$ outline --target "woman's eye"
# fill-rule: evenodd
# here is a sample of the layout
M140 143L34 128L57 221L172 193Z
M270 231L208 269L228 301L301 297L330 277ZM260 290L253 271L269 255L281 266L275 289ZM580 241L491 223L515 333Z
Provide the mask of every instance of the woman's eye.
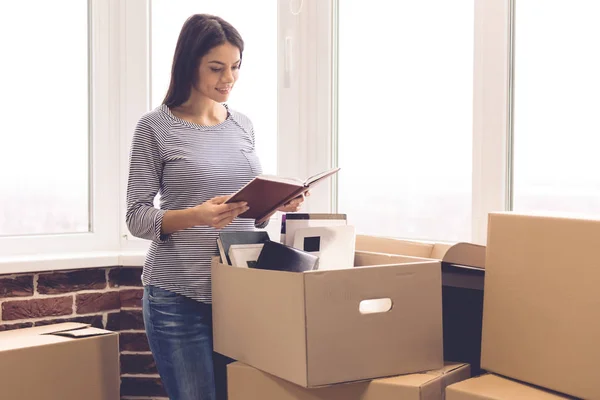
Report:
M219 72L222 70L218 68L212 68L210 69L214 72Z

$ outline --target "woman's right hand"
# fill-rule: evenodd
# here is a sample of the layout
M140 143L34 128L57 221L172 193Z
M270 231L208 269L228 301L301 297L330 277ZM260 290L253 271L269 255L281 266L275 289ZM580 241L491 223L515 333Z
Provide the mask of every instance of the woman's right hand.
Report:
M197 206L193 207L194 217L195 215L196 225L200 225L209 226L217 229L221 229L231 223L235 218L249 209L246 202L240 202L225 204L223 203L231 196L217 196Z

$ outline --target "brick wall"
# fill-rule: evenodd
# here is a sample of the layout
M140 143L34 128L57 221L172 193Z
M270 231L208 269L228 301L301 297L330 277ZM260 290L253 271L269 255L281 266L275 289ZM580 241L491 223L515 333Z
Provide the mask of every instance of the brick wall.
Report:
M124 268L114 267L82 270L12 275L0 275L0 331L72 321L88 323L96 327L120 332L121 393L122 399L166 399L144 331L141 303L143 291L140 278L142 268Z

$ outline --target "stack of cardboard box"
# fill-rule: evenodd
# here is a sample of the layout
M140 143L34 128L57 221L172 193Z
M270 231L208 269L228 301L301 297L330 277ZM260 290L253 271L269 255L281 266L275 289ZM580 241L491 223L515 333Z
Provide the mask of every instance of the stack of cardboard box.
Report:
M216 257L212 266L214 350L239 361L228 366L228 384L229 400L275 399L282 400L333 400L442 399L447 385L470 377L469 364L443 362L441 279L440 259L356 251L355 268L347 269L296 273L232 267L221 263Z
M238 360L228 368L230 399L334 400L439 399L455 400L554 399L580 398L600 400L600 384L597 364L600 359L600 264L596 258L600 243L600 220L550 217L494 212L489 218L487 248L465 244L453 245L419 243L365 236L357 237L356 268L351 270L321 271L299 274L226 268L216 260L213 267L215 350ZM442 367L442 341L440 261L485 267L485 285L481 362L485 374L470 378L467 364L452 364ZM365 300L389 300L379 313L362 313Z
M489 216L486 267L481 364L490 374L460 382L447 388L447 400L506 399L563 399L572 396L585 399L600 399L600 376L598 364L600 357L600 265L597 255L600 245L600 220L548 217L507 213L496 213Z

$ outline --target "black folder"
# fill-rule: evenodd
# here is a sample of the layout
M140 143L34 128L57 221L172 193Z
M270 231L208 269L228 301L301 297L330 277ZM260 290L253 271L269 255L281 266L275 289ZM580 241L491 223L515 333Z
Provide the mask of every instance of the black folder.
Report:
M272 241L266 241L263 246L262 250L256 263L253 268L270 270L294 272L303 272L316 269L318 262L318 257L314 255L292 247L284 245L280 243Z

